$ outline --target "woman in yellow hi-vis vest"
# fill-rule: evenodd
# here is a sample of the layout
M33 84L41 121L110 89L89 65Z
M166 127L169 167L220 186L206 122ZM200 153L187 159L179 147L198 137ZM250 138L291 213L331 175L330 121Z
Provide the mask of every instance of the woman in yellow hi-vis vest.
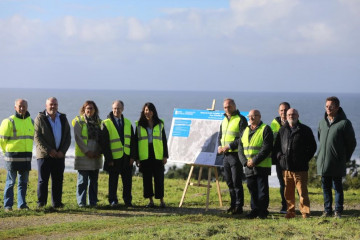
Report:
M137 144L138 152L137 150L136 164L139 168L140 172L142 172L143 178L144 198L149 198L149 204L145 207L154 207L153 196L157 199L160 199L160 207L165 208L164 197L164 166L167 162L168 155L167 142L163 121L159 119L155 106L149 102L143 106L140 118L136 123L135 137ZM155 195L153 191L152 179L154 176Z
M98 181L99 169L102 168L102 159L100 143L100 128L101 120L99 117L99 111L97 106L94 101L87 100L80 109L80 115L75 117L72 121L72 126L74 127L75 145L75 158L74 169L78 170L77 187L76 196L79 207L86 207L87 191L88 189L89 203L90 206L96 206L98 201L97 195L98 193Z

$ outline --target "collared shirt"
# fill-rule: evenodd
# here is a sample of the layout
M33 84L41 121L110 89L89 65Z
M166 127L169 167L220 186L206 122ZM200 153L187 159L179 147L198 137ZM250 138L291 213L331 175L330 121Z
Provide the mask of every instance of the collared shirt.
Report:
M118 126L119 127L123 126L122 125L121 118L122 117L118 118L114 116L114 120L115 118L116 123Z
M334 118L331 120L328 116L327 119L330 125L334 122L335 118Z
M61 142L62 132L62 128L60 118L60 113L57 112L55 118L55 120L53 121L49 114L46 111L46 115L49 121L52 128L53 134L54 134L54 138L56 146L56 149L60 149L59 148Z

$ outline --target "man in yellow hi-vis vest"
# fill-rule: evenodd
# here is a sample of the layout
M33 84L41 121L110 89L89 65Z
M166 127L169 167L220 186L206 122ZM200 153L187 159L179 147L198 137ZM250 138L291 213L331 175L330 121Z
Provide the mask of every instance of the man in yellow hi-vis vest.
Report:
M257 110L251 110L248 116L250 125L245 129L240 139L238 151L239 157L241 162L245 168L245 175L247 179L247 184L251 197L251 212L246 217L251 219L258 217L263 219L267 217L269 213L267 209L269 204L269 192L268 177L271 173L271 169L272 161L270 156L273 146L273 134L271 128L261 121L261 113Z
M132 184L132 172L136 149L134 149L135 144L133 127L132 126L131 121L124 117L122 113L124 109L124 102L117 100L112 103L112 110L106 119L102 121L101 130L101 145L105 159L104 166L104 170L109 173L108 198L110 206L114 207L118 205L117 191L119 175L121 175L123 186L123 199L126 207L132 207L132 194L131 196Z
M218 153L224 155L223 163L226 182L228 186L231 199L230 208L226 211L232 214L240 214L243 212L244 196L243 188L242 184L243 168L239 160L237 152L238 148L238 142L241 135L243 131L247 125L247 121L245 117L236 109L236 105L233 99L225 99L223 105L225 113L223 121L220 127L219 135L218 140Z
M17 99L15 102L15 114L3 120L0 129L0 145L4 155L5 162L5 166L7 170L7 174L6 183L4 191L4 207L5 211L10 211L12 210L14 195L14 187L16 180L18 174L19 177L17 199L17 205L18 209L29 209L26 202L26 196L29 173L31 166L33 144L34 132L34 124L27 109L28 105L27 101L23 99Z

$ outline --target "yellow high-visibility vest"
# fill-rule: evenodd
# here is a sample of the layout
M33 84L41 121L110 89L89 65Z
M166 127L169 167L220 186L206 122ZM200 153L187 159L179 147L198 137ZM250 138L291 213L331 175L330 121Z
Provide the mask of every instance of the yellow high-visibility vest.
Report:
M122 143L120 137L116 128L114 124L111 119L107 118L109 119L103 120L103 121L109 133L110 141L110 148L112 152L113 159L117 159L122 158L124 153L127 155L130 155L131 132L131 123L128 119L124 118L124 146Z
M5 157L4 159L7 161L31 161L32 157L33 144L34 132L34 124L33 120L29 117L22 119L13 115L8 118L3 120L0 129L0 144Z
M164 149L163 148L162 133L164 126L163 122L161 120L160 123L154 126L152 131L153 139L153 145L155 157L155 159L159 160L163 160ZM138 121L136 121L137 132L138 136L138 148L139 160L145 160L149 158L148 139L148 134L146 129L138 124Z
M240 137L239 126L241 119L239 115L233 115L235 116L231 116L230 120L226 119L228 118L226 117L223 119L221 129L222 129L221 146L223 147L229 144L234 141L236 137ZM238 150L237 148L233 150L229 149L229 152L238 152Z
M263 142L263 133L266 126L267 125L263 123L263 124L259 126L259 127L253 135L249 143L249 136L250 128L248 127L245 129L242 137L241 140L243 144L244 153L245 157L249 160L251 159L258 154L262 146ZM255 166L260 167L271 167L272 163L272 161L270 155L258 164Z

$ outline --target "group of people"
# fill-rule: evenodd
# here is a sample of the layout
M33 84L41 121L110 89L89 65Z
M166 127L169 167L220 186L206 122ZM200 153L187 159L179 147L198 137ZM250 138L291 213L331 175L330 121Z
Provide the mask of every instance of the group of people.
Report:
M103 167L105 171L109 173L108 194L108 199L110 206L118 205L117 189L119 177L121 175L123 186L123 199L126 207L132 206L132 172L134 160L139 168L143 175L144 197L150 199L146 207L155 207L153 197L160 200L160 207L165 208L164 195L164 169L168 156L167 142L163 121L159 118L154 104L149 102L144 104L139 120L134 131L130 120L123 116L124 104L120 99L113 102L111 111L105 120L100 120L98 108L94 101L87 100L80 109L80 113L72 121L75 139L75 161L74 168L78 171L76 197L79 207L96 206L98 201L98 182L99 170ZM41 208L47 206L48 190L48 183L51 176L51 200L53 208L60 208L64 206L62 202L63 177L65 166L65 155L71 143L71 129L65 114L58 112L58 100L54 97L50 97L46 102L44 111L39 113L33 122L28 111L28 102L24 99L16 99L15 104L15 114L2 121L0 128L0 145L4 155L7 173L4 194L4 211L11 211L14 203L14 186L18 175L18 182L17 205L18 209L29 209L26 200L26 194L32 157L33 144L35 140L38 170L37 207ZM155 194L153 188L153 177ZM103 155L105 159L103 164Z
M280 103L278 111L279 116L274 119L270 126L262 122L260 111L255 109L249 111L248 120L240 114L233 99L225 99L223 103L225 114L220 128L218 140L218 153L224 155L223 163L226 182L228 186L231 200L228 212L234 214L243 214L244 194L242 180L245 168L246 181L251 197L251 210L246 216L250 218L268 218L269 190L268 177L271 173L271 166L275 164L280 185L281 205L280 213L284 213L286 218L295 218L295 188L299 196L300 210L303 218L310 217L310 203L307 186L309 163L316 151L317 145L311 129L299 120L299 112L287 102ZM123 116L124 103L118 99L112 103L112 109L105 120L100 120L98 108L94 101L87 100L81 107L79 115L72 120L75 139L75 168L78 172L76 198L80 207L97 205L98 181L99 171L102 167L109 174L108 189L108 199L110 206L118 205L117 189L120 174L123 186L123 199L125 206L132 207L132 174L134 161L143 176L143 197L150 199L146 207L151 208L155 206L153 198L160 200L160 207L164 208L164 166L167 162L168 152L164 123L158 116L155 106L149 102L143 106L139 120L135 124L135 132L130 120ZM30 117L27 100L17 99L15 103L15 114L2 121L0 128L0 145L5 157L5 166L7 170L6 184L4 192L4 211L12 211L15 181L18 175L17 209L27 209L26 194L32 156L33 142L35 140L38 172L37 204L39 208L46 206L48 195L48 183L51 176L51 191L52 207L57 208L63 207L62 199L63 177L65 166L65 155L71 143L70 127L66 115L58 111L58 101L54 96L46 100L45 110L37 115L34 122ZM325 103L325 114L319 125L318 132L319 148L317 154L317 172L321 177L324 200L324 217L333 216L332 201L332 188L335 188L335 217L341 217L344 199L342 179L346 174L346 164L350 159L356 145L355 134L351 123L346 116L337 97L328 97Z
M317 145L311 129L299 120L299 113L295 108L291 108L289 103L285 102L280 103L278 111L279 115L272 121L270 126L262 122L260 111L255 109L249 111L247 124L245 117L240 114L233 99L225 99L223 105L225 113L220 129L218 140L218 153L224 155L224 164L225 179L229 189L231 201L227 212L234 214L243 214L244 196L242 183L243 169L245 169L246 182L251 196L250 206L252 210L245 216L251 219L259 217L263 219L268 217L269 191L268 177L271 173L271 166L276 164L276 170L280 185L281 207L280 213L285 214L285 218L290 219L295 217L295 188L299 197L299 209L303 218L308 218L310 214L310 201L307 187L309 163L316 153ZM324 118L319 122L318 133L319 147L316 158L317 164L317 174L321 176L321 183L324 200L324 208L323 217L333 216L340 219L343 211L344 197L342 179L346 174L346 164L350 159L356 146L356 140L354 130L351 123L340 106L340 100L335 96L326 98ZM332 187L335 191L335 212L332 207Z

